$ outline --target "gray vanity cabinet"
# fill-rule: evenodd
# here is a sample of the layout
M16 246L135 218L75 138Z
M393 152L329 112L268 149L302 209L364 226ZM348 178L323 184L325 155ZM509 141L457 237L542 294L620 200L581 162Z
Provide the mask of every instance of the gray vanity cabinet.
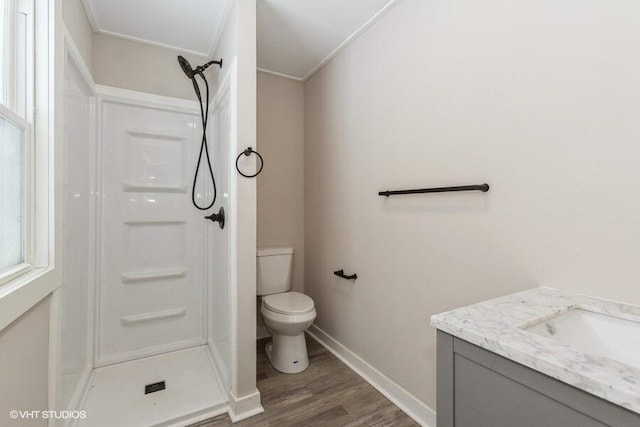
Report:
M437 350L437 427L590 427L594 426L640 427L640 415L498 355L438 330Z

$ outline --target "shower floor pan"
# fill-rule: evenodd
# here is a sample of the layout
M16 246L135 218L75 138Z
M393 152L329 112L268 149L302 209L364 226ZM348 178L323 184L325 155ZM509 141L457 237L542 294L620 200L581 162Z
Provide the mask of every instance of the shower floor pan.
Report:
M201 346L95 369L83 408L86 412L86 418L79 421L78 427L149 426L176 426L198 421L227 412L227 399L206 346ZM155 392L145 393L161 386L151 387L145 391L145 386L163 382L166 388Z

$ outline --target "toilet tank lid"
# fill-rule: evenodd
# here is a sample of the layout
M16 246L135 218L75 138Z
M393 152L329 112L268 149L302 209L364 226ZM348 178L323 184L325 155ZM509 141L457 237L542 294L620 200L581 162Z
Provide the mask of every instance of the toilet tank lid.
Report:
M258 248L257 253L257 257L265 256L284 255L288 255L293 254L295 248L291 247L279 247L277 248Z

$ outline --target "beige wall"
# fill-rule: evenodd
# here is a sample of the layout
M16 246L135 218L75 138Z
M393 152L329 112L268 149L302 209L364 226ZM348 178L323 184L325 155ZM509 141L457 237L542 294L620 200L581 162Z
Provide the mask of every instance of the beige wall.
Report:
M47 297L29 310L0 332L0 352L2 356L0 366L0 426L30 427L47 425L47 420L41 419L19 419L13 420L9 418L9 410L28 411L49 409L48 403L49 323L50 297Z
M91 26L81 0L63 0L63 17L65 25L69 31L75 44L82 56L85 63L91 72L92 68L93 58L93 34Z
M186 54L168 49L104 35L94 34L93 39L93 72L95 83L121 88L166 96L188 99L196 99L191 81L183 73L177 61L177 56L181 53L194 67L208 61L206 57ZM211 67L207 72L207 77L217 72ZM212 88L211 98L216 93ZM201 91L204 97L204 84Z
M612 2L585 0L577 9L574 1L537 2L404 0L305 84L305 291L317 302L318 326L432 407L435 407L435 330L428 325L431 314L538 285L548 285L640 304L640 226L639 170L640 146L640 57L628 49L640 41L640 4L631 0ZM386 198L376 196L379 190L467 184L491 183L491 192L410 196ZM356 282L342 281L331 274L338 267L359 274Z
M258 72L258 140L261 155L265 158L266 166L258 178L258 247L275 247L290 246L294 247L293 290L304 292L304 110L304 88L302 83L293 80Z

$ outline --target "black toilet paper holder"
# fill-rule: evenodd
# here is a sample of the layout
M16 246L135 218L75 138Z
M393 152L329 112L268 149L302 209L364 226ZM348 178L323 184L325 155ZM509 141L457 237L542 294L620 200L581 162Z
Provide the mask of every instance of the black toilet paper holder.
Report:
M334 275L335 275L344 279L349 280L353 280L357 279L357 274L347 275L344 274L344 270L343 269L339 269L341 270L334 271Z

